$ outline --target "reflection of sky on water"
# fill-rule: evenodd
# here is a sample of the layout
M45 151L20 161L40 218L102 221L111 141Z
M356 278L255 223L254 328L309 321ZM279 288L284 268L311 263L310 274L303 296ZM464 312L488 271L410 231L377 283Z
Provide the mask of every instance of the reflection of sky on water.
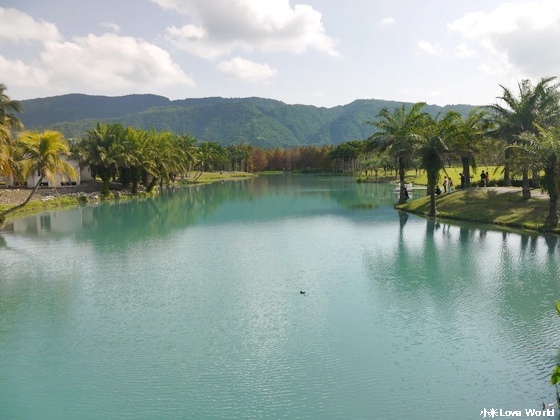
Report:
M405 323L420 343L433 338L433 329L441 331L441 341L432 344L441 348L434 363L454 372L457 384L449 384L457 392L458 388L480 385L489 380L482 372L501 384L510 384L526 381L543 390L542 398L551 399L547 386L560 336L556 327L559 322L553 304L560 298L558 247L557 238L497 231L474 225L454 225L411 217L397 235L390 236L381 244L373 244L372 249L364 250L364 259L371 282L370 294L396 308L390 317L393 324L401 326ZM501 392L496 388L478 396L480 401L486 400L488 405L498 405L495 396ZM528 391L514 387L510 391L522 403ZM465 363L473 365L472 372L465 370ZM458 391L468 395L470 390Z
M179 413L214 417L272 412L274 417L333 417L366 418L373 412L387 419L399 409L403 416L477 418L482 407L533 408L554 395L548 381L560 339L553 303L560 298L557 238L492 230L480 225L437 222L393 211L395 197L391 186L354 184L350 179L303 178L285 179L278 177L181 190L155 199L48 213L21 220L0 234L0 335L0 369L4 368L0 406L14 408L16 389L24 399L33 394L40 405L58 411L52 400L71 408L81 403L82 412L95 413L103 406L108 417L118 411L112 392L138 409L160 410L161 416ZM13 373L34 380L20 387L8 387L5 380ZM88 402L93 392L97 399L95 407ZM180 403L189 394L188 407Z

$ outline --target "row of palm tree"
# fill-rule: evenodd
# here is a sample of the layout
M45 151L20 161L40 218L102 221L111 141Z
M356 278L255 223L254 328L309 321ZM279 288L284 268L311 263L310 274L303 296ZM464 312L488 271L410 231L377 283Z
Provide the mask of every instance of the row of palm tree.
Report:
M211 164L209 155L204 147L196 148L196 138L186 135L178 135L168 132L157 132L153 130L138 130L131 127L125 127L119 124L105 124L97 123L95 127L87 132L83 137L72 144L73 154L84 164L89 166L93 176L102 179L102 193L108 196L110 183L118 177L125 185L130 186L133 193L137 192L141 182L149 192L158 183L162 184L171 182L176 176L185 174L194 168L203 167Z
M0 83L0 175L23 178L34 170L41 176L29 198L44 178L50 179L58 173L71 178L77 174L60 159L61 154L72 155L91 167L92 173L103 181L103 194L108 194L110 181L117 178L135 192L142 183L149 191L157 184L169 183L179 176L192 177L196 180L203 171L227 169L253 171L272 169L340 170L352 172L361 169L377 171L394 163L400 183L399 204L406 201L405 170L411 167L423 167L427 173L432 216L436 214L435 188L447 162L454 161L461 165L466 185L470 186L470 169L476 169L477 162L490 155L497 156L504 169L504 185L511 185L512 174L520 172L523 179L523 197L530 198L530 170L535 181L543 170L546 175L538 182L549 192L551 203L547 224L554 227L558 222L555 210L558 197L558 147L560 135L560 93L552 77L541 79L535 86L527 79L518 84L519 95L502 86L503 93L498 102L487 107L474 109L464 118L457 112L451 111L442 116L433 117L423 111L425 103L421 102L390 111L383 108L371 123L377 131L365 141L350 141L337 146L307 147L266 151L250 145L222 146L215 142L198 142L193 136L136 129L118 124L98 124L81 138L68 144L59 132L21 132L17 137L12 134L24 127L14 114L22 111L20 104L5 95L6 86Z
M26 205L30 200L43 180L54 182L56 175L63 175L75 180L77 175L76 170L61 157L70 154L70 149L68 144L59 132L47 130L43 132L31 131L21 131L15 138L13 134L24 128L21 120L14 114L23 111L21 104L17 101L11 100L5 93L6 88L5 84L0 84L0 176L10 179L24 179L32 173L38 173L38 180L23 203L8 209L0 213L0 222L4 219L6 215L13 212Z
M30 174L37 173L38 178L26 200L21 204L5 211L0 217L4 218L8 214L26 205L44 180L54 182L56 174L75 181L77 172L62 156L78 159L81 166L89 166L93 176L102 180L102 194L109 195L109 184L116 179L136 193L142 183L148 192L156 185L170 184L178 177L185 177L196 181L204 171L220 170L259 171L270 169L284 169L327 170L332 147L296 147L284 150L265 150L249 145L235 145L224 147L215 142L200 142L192 136L152 130L142 130L115 124L97 124L80 138L69 142L59 132L47 130L43 132L23 131L23 124L14 114L24 112L19 102L11 100L5 93L6 86L0 83L0 176L23 184Z
M396 162L400 184L399 204L406 202L405 171L414 159L419 158L427 174L430 199L430 216L437 213L435 192L441 173L445 171L445 163L451 159L460 162L465 178L466 187L470 187L470 168L476 168L477 160L496 148L502 150L499 164L504 168L503 185L511 185L512 172L521 172L523 181L523 197L530 198L529 170L536 179L543 170L545 175L540 184L550 195L549 213L545 225L550 228L558 225L557 204L559 187L560 127L560 96L559 85L554 83L555 77L542 78L535 86L527 79L518 84L519 95L502 86L503 94L496 103L485 108L474 108L464 120L458 112L450 111L441 117L434 118L422 110L426 104L420 101L408 108L403 105L392 112L387 109L381 110L375 120L367 122L377 127L377 131L368 139L368 150L386 154Z

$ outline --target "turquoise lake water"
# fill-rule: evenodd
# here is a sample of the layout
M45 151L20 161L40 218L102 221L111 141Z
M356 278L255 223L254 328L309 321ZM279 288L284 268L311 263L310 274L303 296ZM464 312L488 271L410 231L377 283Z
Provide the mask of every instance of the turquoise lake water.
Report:
M356 184L351 178L276 176L170 191L157 198L47 213L19 220L0 232L0 419L160 419L277 418L339 419L440 418L476 419L484 409L524 410L555 401L555 388L548 383L560 343L560 319L553 306L560 297L558 238L498 231L486 226L439 222L397 212L392 208L397 198L390 185Z

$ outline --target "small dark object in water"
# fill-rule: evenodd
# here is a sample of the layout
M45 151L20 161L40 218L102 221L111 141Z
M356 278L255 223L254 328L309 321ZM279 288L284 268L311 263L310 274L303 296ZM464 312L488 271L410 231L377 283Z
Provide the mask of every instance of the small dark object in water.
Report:
M306 292L304 291L300 291L300 294L305 295Z

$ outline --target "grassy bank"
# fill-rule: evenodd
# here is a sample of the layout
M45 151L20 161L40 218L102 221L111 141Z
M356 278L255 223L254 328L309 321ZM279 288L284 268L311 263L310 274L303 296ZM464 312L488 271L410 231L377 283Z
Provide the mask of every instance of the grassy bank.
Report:
M50 210L69 208L85 205L108 201L136 199L142 199L152 196L158 192L155 191L151 193L141 192L133 195L125 190L120 190L112 191L109 196L105 197L101 196L101 184L99 184L99 191L95 193L89 191L83 195L72 193L71 195L65 194L63 188L58 189L58 195L54 196L45 197L41 195L35 195L29 203L21 209L9 214L4 221L0 220L0 226L4 222L16 219L21 217L39 213ZM176 185L194 185L209 184L214 182L256 177L253 173L237 172L211 173L207 172L202 174L198 180L194 182L177 182ZM14 206L14 204L0 204L0 214L5 211ZM31 190L24 190L26 196ZM20 201L23 202L24 198Z
M370 170L367 175L367 177L364 171L356 175L359 182L398 183L398 175L396 171L389 171L379 170L377 178ZM489 172L490 176L490 181L491 183L497 179L497 177L501 177L502 167L490 166L478 167L476 171L471 169L471 183L474 187L479 184L481 171ZM410 169L405 172L405 182L417 185L427 185L427 175L425 170L418 170ZM447 167L440 172L440 187L444 176L448 176L452 179L455 186L460 186L460 174L462 171L462 167Z
M126 200L133 199L146 198L156 194L143 192L135 194L120 191L116 191L105 197L96 194L78 195L66 195L62 194L58 196L50 197L46 199L40 196L34 198L25 206L9 214L5 220L0 219L0 228L5 222L22 217L40 213L46 211L53 210L57 210L76 207L91 204L95 204L106 201ZM14 206L4 204L0 206L0 213Z
M468 221L491 224L519 229L526 229L540 232L544 231L544 222L548 212L548 199L540 197L527 199L522 199L520 188L473 188L463 191L457 191L451 194L443 194L436 197L437 217L441 218ZM429 211L429 197L425 196L396 206L397 209L421 215L427 216ZM560 228L555 228L552 233L560 233ZM536 195L541 191L535 191Z
M176 185L194 185L207 184L219 181L228 180L232 180L250 178L256 177L256 175L251 173L243 172L205 172L195 181L188 178L176 181Z

